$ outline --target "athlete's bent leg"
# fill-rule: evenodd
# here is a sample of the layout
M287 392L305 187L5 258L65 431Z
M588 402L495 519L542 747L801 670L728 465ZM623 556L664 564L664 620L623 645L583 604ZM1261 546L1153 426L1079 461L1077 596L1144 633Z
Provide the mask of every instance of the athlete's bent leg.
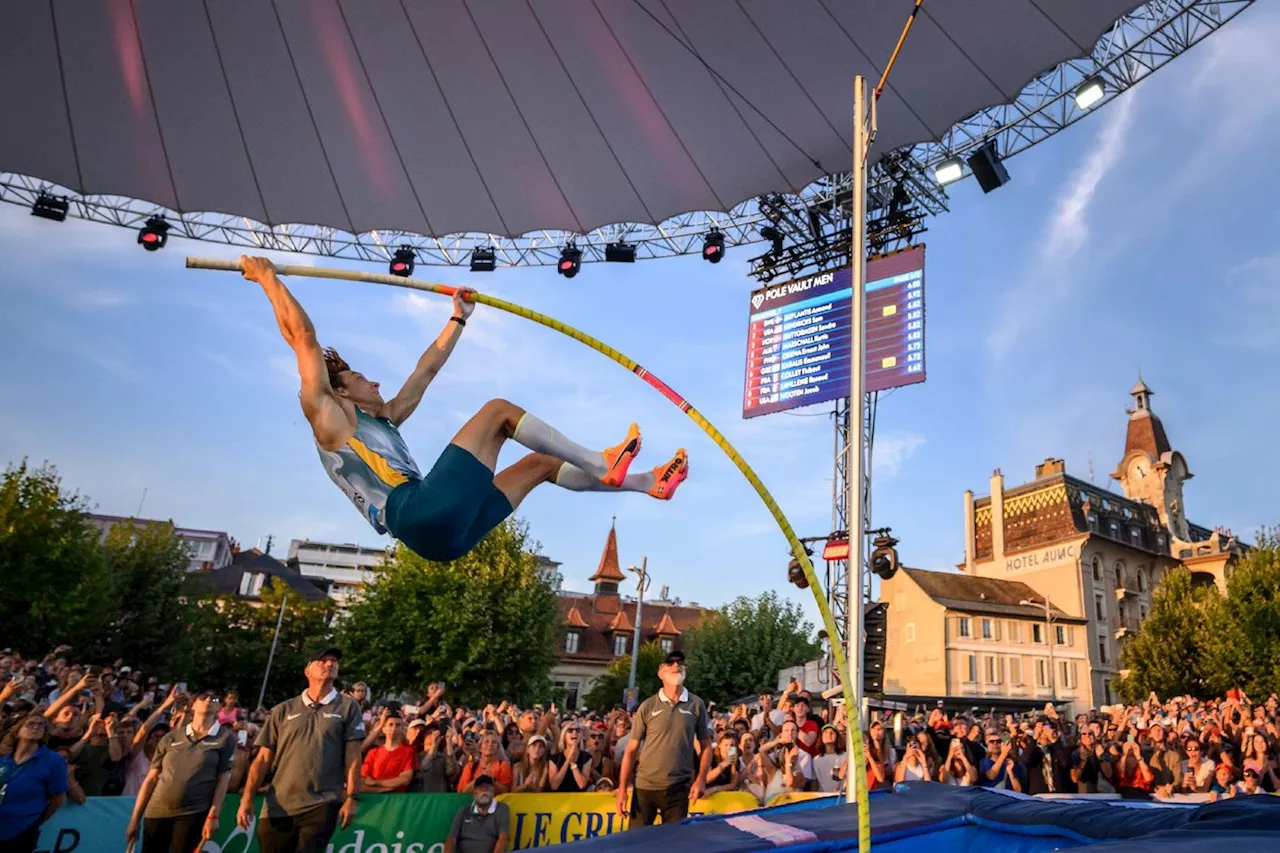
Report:
M497 474L494 478L494 485L507 499L513 512L534 488L543 483L552 481L558 471L565 463L560 459L541 453L532 453Z

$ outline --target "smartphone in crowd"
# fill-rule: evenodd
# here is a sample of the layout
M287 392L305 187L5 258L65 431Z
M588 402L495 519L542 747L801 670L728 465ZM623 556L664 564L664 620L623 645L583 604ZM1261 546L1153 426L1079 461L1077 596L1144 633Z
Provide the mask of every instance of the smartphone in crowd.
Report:
M175 684L175 691L180 694L185 694L187 691L187 683L183 682Z
M247 730L242 729L238 733L238 739L239 745L243 747L247 745L247 740L248 734Z
M420 709L418 705L409 705L407 704L402 707L402 714L410 716L414 716L418 714Z

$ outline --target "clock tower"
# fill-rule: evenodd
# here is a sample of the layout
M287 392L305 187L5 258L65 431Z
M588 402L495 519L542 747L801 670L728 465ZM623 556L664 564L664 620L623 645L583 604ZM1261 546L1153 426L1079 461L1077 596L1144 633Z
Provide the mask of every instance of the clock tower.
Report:
M1133 407L1128 410L1129 418L1124 456L1111 477L1119 481L1124 495L1131 499L1143 501L1155 507L1162 522L1174 537L1189 541L1190 535L1183 499L1183 483L1193 476L1181 454L1171 448L1161 420L1151 410L1152 391L1141 378L1129 393L1134 399Z

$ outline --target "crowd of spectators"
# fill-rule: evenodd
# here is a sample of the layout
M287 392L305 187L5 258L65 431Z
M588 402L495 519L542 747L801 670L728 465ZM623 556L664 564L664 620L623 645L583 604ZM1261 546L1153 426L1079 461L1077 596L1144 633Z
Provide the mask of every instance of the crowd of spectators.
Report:
M946 713L941 706L911 718L874 715L864 736L866 784L874 790L910 780L1005 788L1032 794L1111 793L1132 797L1208 794L1211 799L1280 790L1280 704L1275 693L1257 702L1236 691L1209 702L1182 696L1162 701L1154 695L1137 706L1109 705L1066 720L1051 706L1031 714ZM475 709L452 704L444 684L431 684L420 702L376 701L366 685L358 683L342 691L359 705L368 733L362 745L361 787L368 792L473 792L478 779L491 779L495 793L614 792L633 719L621 706L605 714L545 705L518 707L507 700ZM41 744L64 761L66 778L48 787L48 805L93 796L136 795L143 786L160 741L167 732L191 722L193 696L182 683L165 684L119 661L106 666L81 666L64 647L43 658L26 658L11 650L0 651L0 764ZM832 792L841 789L848 764L845 752L847 718L842 707L819 702L794 682L777 695L768 690L730 709L710 708L712 757L705 792L744 791L762 804L787 791ZM265 711L248 712L233 692L219 697L217 723L235 733L229 791L242 792ZM6 816L17 800L0 801L0 836L31 815Z

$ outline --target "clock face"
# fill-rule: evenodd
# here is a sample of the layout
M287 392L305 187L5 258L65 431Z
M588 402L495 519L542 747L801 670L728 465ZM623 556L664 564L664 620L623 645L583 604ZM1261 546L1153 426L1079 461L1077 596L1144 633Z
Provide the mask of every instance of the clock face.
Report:
M1150 472L1149 465L1146 460L1138 459L1132 464L1131 469L1132 475L1138 479L1144 479Z

